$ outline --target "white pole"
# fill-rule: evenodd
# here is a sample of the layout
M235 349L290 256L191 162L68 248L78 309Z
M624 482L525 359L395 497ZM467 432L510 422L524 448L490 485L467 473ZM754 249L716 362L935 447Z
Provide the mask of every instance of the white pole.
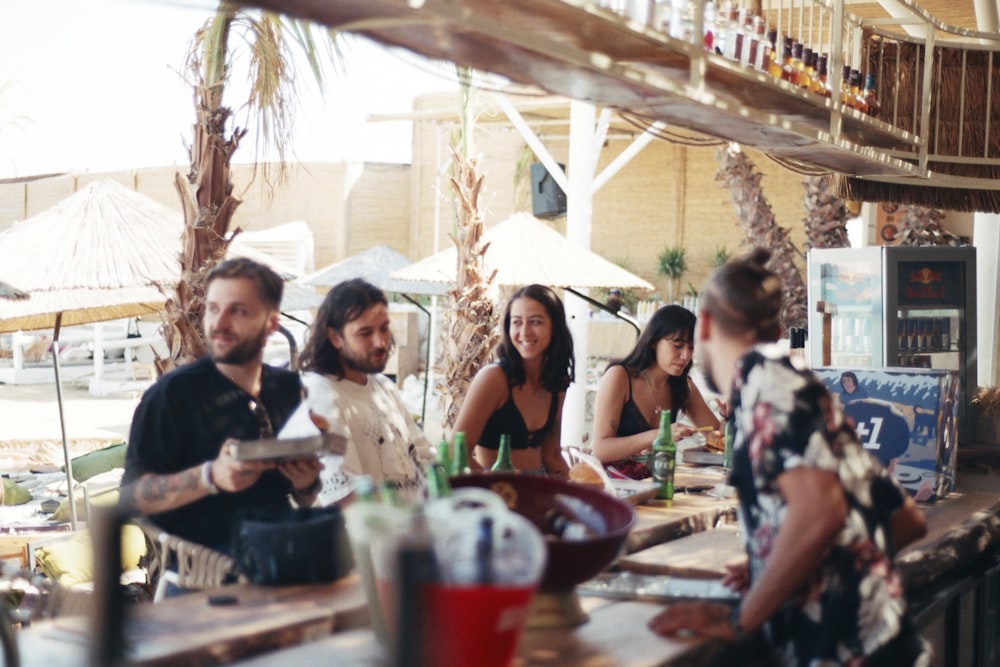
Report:
M567 205L567 238L585 248L590 248L592 217L592 183L597 163L594 145L596 111L594 105L574 100L570 104L570 130ZM586 449L585 443L589 440L586 423L589 307L587 302L567 292L565 298L568 324L574 340L576 380L567 391L562 418L562 446L576 446Z

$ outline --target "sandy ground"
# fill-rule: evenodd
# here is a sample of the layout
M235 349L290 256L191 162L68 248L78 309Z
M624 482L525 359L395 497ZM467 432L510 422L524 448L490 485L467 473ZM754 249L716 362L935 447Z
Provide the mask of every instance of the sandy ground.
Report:
M22 472L64 465L56 384L16 385L0 383L0 473ZM91 396L82 382L66 382L63 387L63 400L66 434L71 457L127 439L132 417L139 398L139 393L118 394L106 397ZM433 441L441 435L439 398L430 396L427 405L427 434ZM420 413L419 404L423 386L412 377L405 393L416 415Z
M0 384L0 472L17 472L32 468L62 465L63 459L59 411L55 384L21 385ZM72 457L125 439L139 395L122 394L106 397L91 396L85 387L68 382L63 388L63 401L67 440Z

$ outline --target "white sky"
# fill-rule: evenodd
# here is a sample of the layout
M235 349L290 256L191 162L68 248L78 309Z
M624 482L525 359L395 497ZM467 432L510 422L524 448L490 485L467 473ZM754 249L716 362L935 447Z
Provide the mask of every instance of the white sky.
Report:
M156 166L187 164L186 144L194 114L191 89L179 76L188 42L217 5L210 0L7 0L0 12L0 179L63 171L94 172ZM392 52L368 42L353 40L345 72L330 81L325 98L320 97L308 71L303 69L299 76L301 94L293 158L303 161L331 161L347 159L409 162L410 142L409 127L404 123L364 125L365 114L409 111L414 93L454 89L451 66L437 66L406 52ZM251 160L251 147L245 144L237 152L235 162Z

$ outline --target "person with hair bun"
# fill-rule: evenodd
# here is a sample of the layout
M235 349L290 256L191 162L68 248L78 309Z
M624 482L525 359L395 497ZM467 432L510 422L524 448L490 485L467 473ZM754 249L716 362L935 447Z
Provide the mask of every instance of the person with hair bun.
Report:
M929 665L930 652L906 611L901 576L891 561L898 550L926 534L926 520L914 501L863 448L852 425L819 378L807 370L797 369L787 356L775 354L773 345L781 333L782 282L765 266L771 252L758 248L744 258L732 259L710 276L701 296L695 335L695 355L710 387L726 396L733 430L733 461L730 482L737 489L747 565L732 568L723 582L743 593L741 602L734 607L709 601L672 604L649 622L652 630L668 636L682 631L734 641L754 635L771 649L776 665Z
M482 367L473 379L454 426L454 432L466 433L470 467L475 471L489 468L497 461L500 437L509 434L513 466L519 471L568 479L569 466L562 455L560 434L562 409L566 390L574 378L573 339L569 330L563 305L557 294L550 287L534 284L519 288L508 301L503 322L502 337L496 351L497 362Z

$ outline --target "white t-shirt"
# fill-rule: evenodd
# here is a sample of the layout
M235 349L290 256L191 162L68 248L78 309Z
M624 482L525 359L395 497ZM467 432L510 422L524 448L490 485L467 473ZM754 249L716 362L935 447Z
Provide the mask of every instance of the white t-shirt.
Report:
M423 499L426 486L426 469L433 460L430 442L417 425L403 402L402 396L392 381L383 375L368 375L368 382L362 385L352 381L314 372L303 373L302 381L307 393L306 401L311 411L326 418L330 424L330 430L343 434L348 440L347 450L343 458L327 455L320 457L325 466L320 475L322 486L316 505L328 505L346 496L352 489L351 476L368 474L376 484L388 482L398 490L403 499L412 500Z

